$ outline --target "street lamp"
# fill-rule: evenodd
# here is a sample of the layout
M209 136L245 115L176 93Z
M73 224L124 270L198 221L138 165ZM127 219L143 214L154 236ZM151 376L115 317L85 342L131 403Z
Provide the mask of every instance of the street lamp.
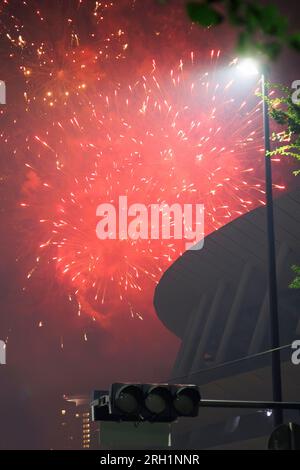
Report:
M260 71L257 61L251 58L245 58L238 62L237 63L237 67L238 69L243 75L252 76L258 75Z
M261 74L261 79L263 106L264 145L265 149L265 180L266 200L267 222L268 250L268 280L269 302L270 319L271 341L271 346L274 351L272 353L272 382L273 400L278 402L282 401L282 387L281 370L279 344L279 329L278 306L277 278L276 267L276 256L274 226L273 193L272 184L272 174L271 159L268 154L271 150L270 139L269 107L268 102L268 90L266 84L266 69L260 67L254 59L248 58L240 61L237 66L240 71L245 75L250 76ZM274 412L274 421L275 427L283 423L283 416L282 409L276 409Z

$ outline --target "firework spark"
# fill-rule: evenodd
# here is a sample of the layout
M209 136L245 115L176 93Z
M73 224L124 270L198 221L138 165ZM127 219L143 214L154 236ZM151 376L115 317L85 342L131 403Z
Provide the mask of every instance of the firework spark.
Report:
M210 73L195 67L193 55L186 72L182 61L167 76L162 76L154 62L150 73L131 86L113 90L110 95L97 94L80 110L71 108L72 113L64 120L54 121L27 142L30 159L27 163L27 182L23 188L24 196L21 203L25 218L29 218L35 229L34 238L37 242L38 262L28 273L31 280L40 269L46 269L50 261L54 263L56 275L68 293L76 296L80 309L95 318L123 308L139 317L143 305L163 271L183 250L183 242L176 240L98 240L94 231L97 223L96 210L99 203L108 202L118 207L118 196L126 195L130 203L142 203L148 206L155 203L168 204L205 203L206 233L213 231L262 202L264 192L261 187L259 171L254 170L252 160L259 162L261 155L261 136L258 132L259 106L252 108L242 99L234 99L234 82L218 82L215 72Z
M263 159L260 103L251 88L247 99L243 96L231 66L224 67L220 50L213 50L197 56L192 52L187 60L178 60L168 72L154 60L149 60L144 73L130 85L126 79L112 79L109 73L122 58L126 65L128 45L126 35L120 26L106 29L99 34L107 10L113 8L113 3L91 2L73 2L73 10L66 9L59 15L60 23L54 30L60 32L51 40L49 34L53 20L49 8L45 7L46 14L31 3L23 2L23 16L16 18L9 14L5 34L10 47L10 58L22 81L24 106L20 117L8 112L7 118L12 120L10 129L18 129L18 135L3 131L2 140L24 170L25 179L22 183L19 219L24 241L28 283L34 286L41 277L46 280L50 296L55 296L58 284L68 298L77 302L77 314L83 312L103 324L107 318L125 311L140 319L146 305L151 303L154 286L163 271L185 248L182 240L98 240L95 231L97 223L96 209L99 204L108 202L118 207L119 196L127 195L129 203L156 204L205 204L205 234L212 232L242 214L265 202L261 181ZM29 14L33 22L45 25L43 32L35 33L35 28L26 29ZM92 28L81 28L79 19L84 11Z

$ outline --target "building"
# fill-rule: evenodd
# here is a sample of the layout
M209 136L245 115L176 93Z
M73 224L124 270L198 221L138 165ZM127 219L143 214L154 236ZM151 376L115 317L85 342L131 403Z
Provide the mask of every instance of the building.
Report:
M173 382L193 383L200 384L203 398L220 399L271 400L271 366L270 341L270 330L267 283L266 207L261 207L239 218L206 237L202 251L186 251L164 274L155 291L154 304L160 320L182 340L171 376ZM294 276L291 266L300 262L300 191L296 190L277 199L274 206L276 241L281 355L284 399L298 401L300 389L300 369L291 362L291 342L300 337L300 290L288 288ZM267 409L256 412L213 409L202 409L198 420L182 420L175 426L173 439L180 448L193 448L230 447L237 448L262 448L266 446L266 439L272 428L271 412ZM294 412L290 417L299 422L299 414Z
M86 450L99 448L99 427L96 423L92 422L90 405L91 399L86 395L66 395L64 398L64 403L61 412L61 427L62 437L61 442L65 449L82 449Z

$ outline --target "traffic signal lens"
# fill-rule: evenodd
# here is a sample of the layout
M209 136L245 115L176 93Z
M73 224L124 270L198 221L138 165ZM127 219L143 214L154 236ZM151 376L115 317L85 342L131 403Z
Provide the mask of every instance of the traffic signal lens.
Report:
M141 408L140 397L140 390L136 387L131 386L121 389L115 399L115 403L118 409L122 412L129 415L134 414L138 414Z
M187 416L191 414L194 410L194 403L192 399L188 396L183 395L176 398L174 404L176 411L185 416Z
M173 403L175 409L179 415L184 416L196 416L198 413L198 407L200 399L200 395L197 389L184 389L177 392L176 396Z
M145 399L145 405L148 410L149 411L154 414L161 414L166 411L168 407L168 403L170 403L171 396L168 390L161 387L156 387L148 393L147 397Z
M160 414L166 410L167 404L165 400L162 396L155 394L151 394L146 398L145 403L146 406L149 411L154 414Z

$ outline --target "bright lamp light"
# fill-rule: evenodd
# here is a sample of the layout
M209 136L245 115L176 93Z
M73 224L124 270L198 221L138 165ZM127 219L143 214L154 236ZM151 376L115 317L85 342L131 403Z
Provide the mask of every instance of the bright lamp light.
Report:
M251 76L258 75L259 71L259 67L257 62L254 59L250 58L245 58L238 62L238 69L245 75Z

